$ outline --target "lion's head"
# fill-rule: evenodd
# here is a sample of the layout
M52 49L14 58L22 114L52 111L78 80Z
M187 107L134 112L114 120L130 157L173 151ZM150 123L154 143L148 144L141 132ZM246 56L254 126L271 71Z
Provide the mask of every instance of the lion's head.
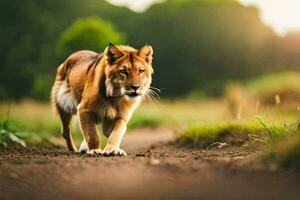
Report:
M153 69L152 66L152 60L153 50L150 45L145 45L138 50L128 46L116 46L112 44L109 44L104 53L106 61L106 65L105 72L106 79L105 83L106 87L106 92L107 96L125 96L126 99L133 99L144 96L146 95L150 87L152 80Z

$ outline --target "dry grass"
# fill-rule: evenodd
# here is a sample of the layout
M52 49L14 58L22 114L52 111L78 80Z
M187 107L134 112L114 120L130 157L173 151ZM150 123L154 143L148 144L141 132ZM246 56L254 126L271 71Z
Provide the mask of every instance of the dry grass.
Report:
M148 103L146 102L141 105L134 114L130 125L133 129L137 126L152 125L158 125L162 123L177 124L184 124L197 121L205 121L210 122L226 118L226 112L223 101L217 100L195 101L178 100L174 101L168 100L162 100L158 103ZM11 103L10 110L10 118L18 120L24 125L28 127L32 127L34 130L41 131L42 129L51 131L59 129L60 124L56 114L52 111L49 103L44 103L28 100L23 100L25 101ZM9 103L0 103L0 113L2 117L6 116L9 109Z
M268 121L281 123L290 122L298 118L300 113L299 109L300 95L300 86L298 83L300 79L300 73L296 72L281 72L283 73L270 74L264 75L243 84L237 82L230 84L226 87L224 97L226 104L228 115L233 119L250 119L257 115L262 117Z
M131 129L143 126L158 126L163 124L167 124L177 126L181 126L192 122L199 121L210 122L223 119L225 111L223 101L214 100L198 102L200 101L192 101L180 100L176 101L162 100L158 103L144 102L134 114L128 126ZM28 100L24 100L20 102L11 102L13 103L4 102L0 103L0 120L6 119L7 115L9 115L9 121L20 130L23 130L39 136L53 138L60 138L60 122L54 111L52 111L50 103L45 103ZM74 119L72 125L72 131L76 141L80 143L82 137L77 124L77 119Z
M172 126L177 130L187 127L187 128L193 124L211 125L226 124L231 119L232 114L228 111L226 101L219 99L208 99L199 101L193 100L182 99L180 100L161 100L157 103L146 102L142 104L134 114L133 117L128 126L131 129L143 126L154 126L167 125ZM43 103L27 100L11 103L9 115L10 122L14 124L19 130L23 130L44 138L50 138L56 142L57 138L61 139L60 132L60 123L58 118L51 109L50 103ZM275 107L261 107L258 114L267 121L275 124L279 123L282 124L294 121L299 117L299 111L295 110L295 112L285 112ZM78 127L77 120L73 120L72 131L76 141L78 143L83 139ZM241 121L251 121L255 120L256 112L252 110L243 113L241 117ZM0 109L1 119L6 118L9 107L9 103L0 103Z

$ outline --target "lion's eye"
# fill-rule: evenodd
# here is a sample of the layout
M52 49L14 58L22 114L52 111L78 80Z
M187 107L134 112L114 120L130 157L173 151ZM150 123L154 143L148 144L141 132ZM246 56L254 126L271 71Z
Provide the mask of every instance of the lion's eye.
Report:
M141 74L145 72L145 70L144 69L140 69L139 72Z
M119 71L121 73L119 74L126 75L127 75L127 71L124 69L123 69Z

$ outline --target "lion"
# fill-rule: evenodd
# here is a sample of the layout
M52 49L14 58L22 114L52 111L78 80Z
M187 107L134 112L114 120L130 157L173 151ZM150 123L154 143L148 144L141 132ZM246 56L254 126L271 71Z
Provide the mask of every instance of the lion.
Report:
M108 156L127 156L126 152L119 147L127 128L127 124L133 113L140 104L142 100L151 91L152 73L153 75L152 60L153 50L151 46L146 44L138 50L130 46L116 45L109 43L103 54L87 50L78 51L70 55L58 68L51 94L51 101L61 120L61 133L66 142L67 146L70 151L78 152L78 151L73 141L70 129L70 123L73 115L77 114L81 132L84 139L79 149L80 153L105 155ZM101 143L96 124L102 123L102 132L109 138L103 151L100 147Z

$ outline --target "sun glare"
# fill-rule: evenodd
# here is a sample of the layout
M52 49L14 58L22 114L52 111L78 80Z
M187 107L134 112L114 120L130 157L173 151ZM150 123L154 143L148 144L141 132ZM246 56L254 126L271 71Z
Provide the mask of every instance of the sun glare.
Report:
M164 1L162 0L105 0L108 2L114 5L119 6L125 6L136 12L142 12L149 8L152 4Z
M267 25L271 26L277 34L284 36L287 32L292 31L300 31L300 0L240 0L241 3L245 5L253 5L257 6L260 11L262 21Z
M273 28L274 31L279 35L284 36L287 32L292 31L300 31L300 0L239 0L243 5L250 6L255 6L260 10L262 22ZM136 12L142 12L149 8L152 4L164 1L165 0L105 0L110 3L117 6L125 6Z

